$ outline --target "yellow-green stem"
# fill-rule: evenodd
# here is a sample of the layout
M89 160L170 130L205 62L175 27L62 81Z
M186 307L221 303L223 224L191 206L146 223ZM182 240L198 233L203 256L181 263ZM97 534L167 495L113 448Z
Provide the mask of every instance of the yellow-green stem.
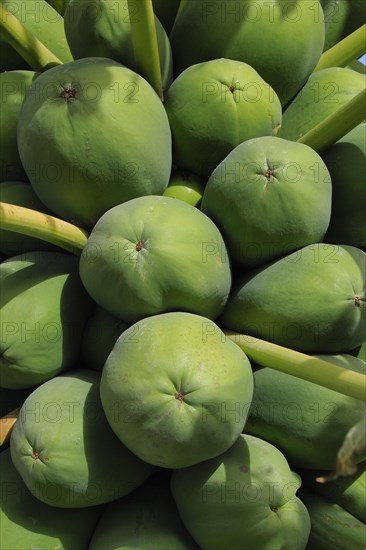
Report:
M133 48L138 73L145 78L157 93L161 100L163 100L163 91L159 55L154 13L153 9L152 0L128 0Z
M300 138L298 142L309 146L319 153L323 151L364 121L366 117L366 88L360 92L348 102L347 102Z
M62 64L62 62L29 31L24 26L15 16L6 9L3 3L0 3L0 35L4 41L14 48L17 52L31 67L35 72L42 72L54 66Z
M262 366L274 369L314 383L351 397L364 401L366 401L366 376L360 373L349 370L335 365L321 359L298 352L257 338L252 336L234 333L230 331L224 331L226 335L242 349L251 360Z
M366 23L322 54L318 63L313 72L332 67L346 67L349 63L363 55L366 50Z
M0 205L0 228L6 230L41 239L60 247L76 255L80 255L82 250L86 244L88 236L88 232L61 219L26 208L1 202Z

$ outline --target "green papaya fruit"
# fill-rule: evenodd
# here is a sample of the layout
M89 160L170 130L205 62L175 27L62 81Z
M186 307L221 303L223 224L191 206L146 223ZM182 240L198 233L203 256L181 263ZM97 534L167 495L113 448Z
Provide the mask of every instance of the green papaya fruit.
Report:
M135 456L122 444L109 427L101 405L99 393L100 374L94 371L84 369L49 380L32 392L23 405L13 429L10 440L11 457L15 466L28 488L35 497L48 505L63 508L83 508L113 501L129 493L139 486L152 473L152 467Z
M365 214L366 194L366 185L363 177L366 173L366 123L362 123L331 146L321 155L330 173L332 182L332 208L329 228L323 240L330 243L339 243L362 247L366 246L366 218Z
M87 322L84 329L81 347L81 359L87 368L100 371L102 370L109 354L112 350L118 338L128 327L128 325L106 311L102 307L97 306L94 313Z
M325 35L324 52L361 26L366 20L366 8L364 0L321 0L321 4L324 12L325 27L326 31Z
M218 229L208 217L195 207L170 197L154 196L145 196L128 201L113 208L104 214L94 227L80 256L80 276L87 291L99 305L115 316L129 324L148 316L175 310L186 311L214 319L221 313L228 298L231 286L231 272L224 241Z
M225 0L197 0L185 2L179 12L170 36L173 53L175 76L188 67L197 63L220 58L227 58L244 62L252 66L275 91L279 97L282 105L287 104L303 85L317 64L323 49L325 34L323 9L318 1L298 0L291 2L284 0L239 0L234 2Z
M88 544L102 511L102 506L95 506L77 510L73 509L60 509L45 504L33 496L27 488L12 462L9 448L0 453L0 466L2 474L2 479L0 497L1 501L0 514L0 547L5 550L22 550L26 549L49 550L69 550L73 549L88 550Z
M189 466L216 456L228 449L239 436L244 426L253 391L251 366L246 356L231 340L226 339L217 325L204 317L182 312L172 312L146 318L133 325L121 335L108 358L103 370L100 389L103 408L111 427L124 444L141 459L154 465L169 468L177 468Z
M1 4L24 25L26 29L30 32L64 63L70 62L73 58L65 36L63 17L45 0L0 0ZM27 62L0 36L0 71L10 71L20 69L31 69Z
M0 386L11 389L20 389L38 385L65 370L73 367L79 356L82 334L86 322L92 311L93 303L83 287L78 274L78 258L65 253L39 251L11 257L0 264L0 278L2 286L0 301L1 308L0 373Z
M12 180L21 181L25 181L27 178L19 156L17 144L17 125L20 111L26 91L39 74L32 71L22 70L15 70L0 73L0 97L1 107L0 130L0 182Z
M366 525L353 516L338 505L324 498L314 494L302 488L299 492L300 497L308 509L311 521L311 528L308 543L306 550L347 550L364 550L366 541Z
M366 254L360 249L354 247L320 243L309 245L260 268L250 271L243 275L234 287L220 319L220 325L230 330L258 337L292 349L309 353L341 353L355 348L364 342L366 331Z
M328 227L331 213L332 188L329 173L320 156L312 149L305 145L288 141L275 137L266 136L245 141L236 147L218 166L213 172L206 185L202 201L201 210L212 219L221 232L228 247L230 256L238 265L248 269L264 264L273 259L312 243L321 242ZM316 177L319 170L324 176L321 181Z
M110 59L89 57L50 69L40 75L28 90L22 107L18 125L18 146L21 159L29 179L42 202L58 215L83 226L93 226L103 213L112 207L135 197L163 193L168 184L171 170L171 135L167 116L161 101L151 86L138 74Z
M205 185L206 182L201 178L192 172L180 170L176 170L171 175L168 186L162 195L165 196L179 199L189 204L198 208L200 207Z
M17 181L5 181L0 183L0 198L1 202L20 206L48 214L52 215L52 213L38 198L30 184ZM0 229L0 251L8 257L28 252L46 250L59 250L57 247L43 240L13 232L5 229Z
M157 16L162 24L167 34L169 35L173 26L178 10L180 4L180 0L152 0L153 6L154 11Z
M285 139L296 141L321 122L328 116L344 105L365 88L366 81L365 76L351 69L345 68L333 67L317 71L311 75L304 86L283 113L282 124L279 132L279 136ZM320 179L324 175L320 173Z
M283 454L272 445L258 438L247 435L241 435L231 448L218 457L190 467L173 471L171 482L172 493L185 526L202 550L251 550L255 548L263 550L304 550L309 536L310 520L306 508L296 495L301 483L300 477L291 470Z
M131 33L131 24L140 19L139 3L134 2L129 4L127 0L89 0L85 3L78 0L69 0L66 8L64 18L65 32L74 60L86 57L103 57L112 59L137 72L138 68L135 58ZM171 84L173 76L172 54L169 40L163 27L159 20L155 16L155 25L157 37L163 89L167 88Z
M168 477L158 473L149 478L142 486L129 495L112 503L108 504L93 534L88 550L144 550L148 548L152 550L198 550L197 546L185 528L181 520L175 503L171 495Z
M210 61L190 66L178 76L165 94L165 106L171 128L173 141L173 161L179 168L188 170L207 180L213 171L235 147L245 140L265 135L276 135L281 124L282 114L281 105L276 93L250 65L229 59L215 59Z
M323 483L317 482L316 478L329 475L329 471L320 471L300 470L299 473L303 482L303 486L307 489L337 504L362 522L366 524L366 461L362 461L358 466L356 473L350 476L342 477Z
M254 368L254 393L247 423L244 429L245 432L269 441L283 452L292 467L318 469L336 469L337 454L349 429L360 420L365 409L363 402L299 378L268 368L258 368ZM319 355L321 359L359 373L366 374L366 362L346 354L337 356ZM366 453L358 458L358 463L366 458Z

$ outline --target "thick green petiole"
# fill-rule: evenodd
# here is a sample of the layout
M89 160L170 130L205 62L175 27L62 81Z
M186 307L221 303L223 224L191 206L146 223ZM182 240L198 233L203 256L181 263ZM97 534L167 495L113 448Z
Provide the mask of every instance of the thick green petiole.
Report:
M17 52L32 68L35 72L42 72L54 66L62 64L62 62L47 48L30 32L24 26L15 16L6 9L3 3L0 3L0 35L2 39L14 48Z
M298 142L309 146L319 153L323 152L326 148L337 141L366 119L366 88L360 92L352 99L330 115L300 138Z
M313 72L332 67L344 67L354 60L357 59L365 53L366 49L366 23L329 49L322 54L318 63Z
M362 374L332 364L319 358L307 355L251 336L234 333L230 331L223 332L244 351L249 359L262 366L271 368L297 377L330 389L342 394L364 401L366 401L366 376Z
M0 228L6 230L41 239L60 247L76 255L80 255L82 250L86 244L88 236L87 232L72 224L52 216L35 211L30 209L1 202L0 205Z
M153 9L152 0L128 0L132 38L135 58L138 73L145 78L154 89L162 101L163 99L163 91L160 64L158 46L155 23L155 18Z

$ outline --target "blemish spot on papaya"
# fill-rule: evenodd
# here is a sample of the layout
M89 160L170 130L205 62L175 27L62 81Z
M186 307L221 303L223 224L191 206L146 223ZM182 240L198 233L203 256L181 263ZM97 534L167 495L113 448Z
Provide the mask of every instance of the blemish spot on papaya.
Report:
M143 247L143 244L141 240L138 240L138 241L135 246L136 251L141 251Z
M33 451L31 457L35 460L39 459L39 452L35 451Z
M230 92L233 94L235 90L236 89L234 85L230 85L229 88Z

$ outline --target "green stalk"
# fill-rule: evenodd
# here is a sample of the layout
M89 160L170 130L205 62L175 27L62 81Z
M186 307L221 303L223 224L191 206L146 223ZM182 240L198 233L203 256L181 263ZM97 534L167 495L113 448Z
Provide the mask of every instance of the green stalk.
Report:
M366 117L366 88L354 96L350 101L343 105L337 110L327 117L298 140L298 142L309 146L319 153L323 151L364 121Z
M43 213L22 207L0 202L0 228L6 230L41 239L60 247L76 255L80 255L82 250L86 244L88 236L86 231L65 221Z
M155 18L153 9L152 0L128 0L128 5L131 16L130 19L132 39L137 70L138 73L145 78L154 89L163 102L163 91L160 64L158 46L155 23ZM136 6L139 8L136 13Z
M62 64L62 62L29 31L24 26L15 16L6 9L3 3L0 3L0 35L2 39L15 49L20 56L31 66L34 71L38 72L42 72L54 66Z
M349 63L363 55L366 50L366 23L322 54L318 63L313 72L332 67L346 67Z
M271 343L265 341L251 336L234 333L230 331L224 331L227 336L241 348L250 359L262 366L271 368L314 383L348 396L364 401L366 401L366 376L362 374L332 364L326 361Z

